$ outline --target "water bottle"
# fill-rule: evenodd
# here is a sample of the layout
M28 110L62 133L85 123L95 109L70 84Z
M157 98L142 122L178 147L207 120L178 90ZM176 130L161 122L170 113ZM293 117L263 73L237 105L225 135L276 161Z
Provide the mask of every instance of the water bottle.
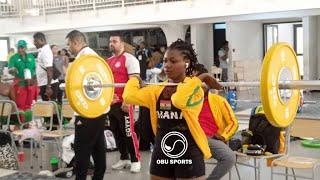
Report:
M56 157L51 157L50 162L52 170L52 172L56 171L58 168L59 159Z
M233 110L236 110L237 106L237 102L236 99L237 101L237 96L236 91L232 90L230 90L229 92L228 90L227 97L227 101L228 101L230 105Z

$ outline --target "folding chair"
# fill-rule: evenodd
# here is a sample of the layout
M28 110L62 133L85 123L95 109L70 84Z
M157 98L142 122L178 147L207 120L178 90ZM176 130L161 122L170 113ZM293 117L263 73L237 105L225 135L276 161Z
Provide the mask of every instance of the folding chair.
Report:
M10 119L13 107L13 106L10 101L8 102L5 100L0 100L0 116L1 120L0 121L0 125L1 129L6 130L8 130L9 129ZM5 123L5 127L4 125Z
M74 112L67 100L63 100L63 102L61 106L61 112L59 118L59 127L57 130L51 131L46 131L42 133L42 136L45 138L52 138L54 139L56 144L57 144L58 154L59 159L61 160L62 150L62 138L66 136L68 136L74 133L74 130L68 130L64 128L63 121L64 118L71 118L74 116Z
M9 130L10 123L12 114L16 114L17 116L18 122L20 126L23 123L20 121L19 110L15 102L11 100L0 100L0 117L2 118L6 118L6 123L4 127L2 123L0 123L2 127L0 127L4 130Z
M222 68L216 67L217 66L212 66L211 71L211 73L215 79L219 82L221 81L222 73ZM227 94L228 88L229 87L223 87L223 91L226 95Z
M240 165L253 168L254 170L255 176L255 180L260 180L261 172L261 160L265 160L272 159L270 160L277 158L285 156L288 152L288 150L290 142L290 126L285 129L285 151L282 153L269 155L255 156L248 155L243 153L239 152L236 151L236 162L235 166ZM240 158L244 158L249 160L253 159L254 163L253 165L247 163L239 162L238 159ZM240 180L240 175L239 178Z
M59 128L56 130L42 133L45 135L49 137L57 138L66 136L70 135L74 133L74 131L67 130L64 128L63 121L66 118L70 119L73 118L74 114L74 112L72 108L67 100L63 100L63 102L61 106L61 111L59 119Z
M43 139L43 133L51 131L53 126L53 116L55 111L58 114L58 108L56 103L52 101L39 101L35 103L34 103L31 108L32 112L32 121L22 124L20 130L13 131L13 134L18 137L22 137L26 132L26 130L23 130L24 127L32 122L36 122L35 120L40 117L42 121L43 118L50 118L48 128L48 130L44 129L42 130L44 131L39 134L41 134L39 140L40 147L42 147ZM33 146L35 145L35 148L38 144L37 141L35 137L30 137L30 168L33 169L33 156L36 155L36 151L34 154L33 150ZM42 154L41 152L40 159L40 168L42 168ZM29 141L29 140L23 140L25 141ZM43 128L47 128L45 127L47 126L43 127Z
M273 174L285 176L286 178L291 177L292 177L296 180L296 178L310 179L314 180L316 179L315 175L316 169L320 167L320 159L298 156L293 156L289 154L289 148L286 149L288 149L288 153L284 156L277 159L272 162L271 171L271 180L273 180ZM292 130L291 134L296 137L309 137L320 138L319 127L320 129L320 122L316 120L295 120L295 121L292 126ZM312 169L312 177L307 177L299 175L296 175L294 169ZM282 173L274 172L274 167L281 167L285 168L285 173ZM288 168L292 169L292 174L288 174Z
M63 129L64 126L63 123L64 118L72 119L74 116L74 111L71 106L67 100L63 100L62 106L61 109L61 119L60 117L61 122L60 126L61 128L59 129Z
M44 121L45 126L42 128L46 128L41 132L40 146L41 148L40 153L40 168L42 168L43 167L42 163L43 155L43 148L44 143L48 143L59 144L58 140L55 137L53 129L53 124L54 114L56 114L58 119L59 125L57 126L60 126L60 116L57 103L53 101L40 101L35 103L32 107L32 119L39 118L49 118L49 124L45 124L48 123ZM58 150L59 152L59 148L58 146ZM50 140L54 139L53 140L53 141Z
M218 67L214 66L212 66L211 71L211 73L214 75L212 76L218 80L216 81L221 81L222 69Z

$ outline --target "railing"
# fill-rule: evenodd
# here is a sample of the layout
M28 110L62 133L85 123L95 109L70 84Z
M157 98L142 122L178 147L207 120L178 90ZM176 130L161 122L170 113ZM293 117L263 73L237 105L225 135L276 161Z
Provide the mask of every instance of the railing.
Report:
M147 4L154 4L170 2L179 1L188 1L186 0L0 0L0 18L16 17L31 16L37 16L49 14L70 13L70 12L85 11L102 9L111 8L133 6Z

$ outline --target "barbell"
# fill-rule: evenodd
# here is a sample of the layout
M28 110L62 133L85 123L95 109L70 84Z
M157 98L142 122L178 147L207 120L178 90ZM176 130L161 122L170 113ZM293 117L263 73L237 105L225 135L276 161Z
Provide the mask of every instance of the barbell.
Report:
M291 124L296 115L299 101L299 89L320 89L320 81L301 81L300 77L297 58L293 49L286 43L279 43L272 46L268 51L263 61L260 82L221 82L220 84L225 87L231 86L246 87L260 87L260 91L261 101L268 121L275 126L280 127L285 127ZM65 88L67 97L72 108L79 114L84 117L93 118L97 117L104 113L113 100L114 88L125 87L125 83L114 83L113 74L105 60L98 56L92 55L82 55L71 64L67 70ZM168 83L147 83L147 85L174 86L179 85L176 83ZM287 99L282 99L281 94L282 89L286 89L286 93L291 97ZM283 80L283 75L289 76Z

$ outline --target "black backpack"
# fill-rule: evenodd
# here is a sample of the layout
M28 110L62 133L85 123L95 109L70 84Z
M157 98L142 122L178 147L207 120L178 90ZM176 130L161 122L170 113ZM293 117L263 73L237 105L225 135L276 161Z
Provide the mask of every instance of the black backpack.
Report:
M279 140L281 128L275 127L274 126L270 124L265 115L265 114L261 113L257 114L253 113L255 112L253 109L253 112L250 117L249 124L249 131L251 131L253 135L249 137L249 144L253 144L253 145L257 144L263 147L264 147L266 152L270 152L274 154L277 154L279 150L280 144L280 138Z

